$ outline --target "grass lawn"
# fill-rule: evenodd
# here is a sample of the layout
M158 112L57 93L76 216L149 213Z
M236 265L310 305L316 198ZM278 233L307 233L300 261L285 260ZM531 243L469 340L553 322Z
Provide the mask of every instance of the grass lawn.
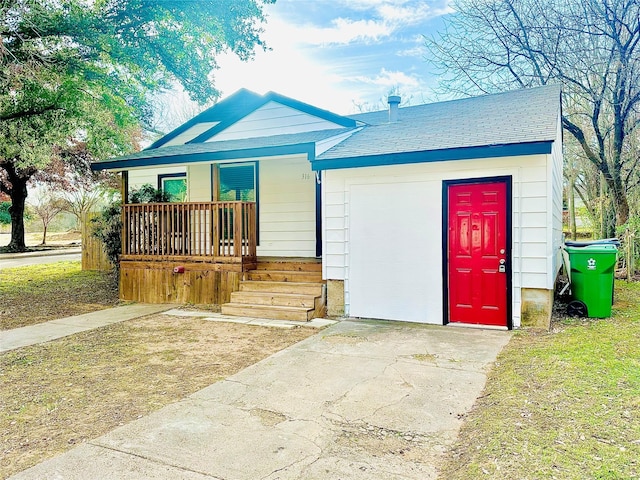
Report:
M500 355L489 377L485 390L466 420L457 443L451 449L439 477L443 479L591 479L614 480L640 479L640 283L617 282L613 316L609 319L584 319L555 318L553 332L518 331Z
M0 270L0 330L10 329L107 308L118 304L117 282L113 273L81 271L81 261L74 262L61 262Z

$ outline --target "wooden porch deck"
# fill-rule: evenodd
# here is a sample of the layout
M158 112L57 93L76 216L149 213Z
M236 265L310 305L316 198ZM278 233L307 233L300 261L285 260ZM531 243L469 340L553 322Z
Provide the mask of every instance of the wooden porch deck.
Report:
M128 204L123 206L122 254L120 258L120 299L149 303L225 304L231 302L231 294L240 290L241 281L274 274L282 263L282 270L290 271L288 281L292 281L298 270L300 278L304 278L304 271L314 271L314 280L321 280L321 267L308 264L321 264L321 259L293 257L257 257L256 205L251 202L198 202L190 203ZM268 269L260 266L271 265Z

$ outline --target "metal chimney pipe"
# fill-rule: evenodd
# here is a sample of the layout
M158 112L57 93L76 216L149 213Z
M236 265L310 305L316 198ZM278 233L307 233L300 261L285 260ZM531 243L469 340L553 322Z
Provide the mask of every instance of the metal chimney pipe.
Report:
M397 122L398 116L399 105L401 101L401 97L397 95L391 95L388 97L389 111L389 123Z

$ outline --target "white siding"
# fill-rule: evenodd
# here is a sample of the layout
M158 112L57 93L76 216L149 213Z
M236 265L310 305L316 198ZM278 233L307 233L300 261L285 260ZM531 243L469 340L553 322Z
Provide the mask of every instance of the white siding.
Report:
M548 271L549 275L548 282L549 288L553 288L557 274L562 264L561 252L561 248L563 241L562 218L563 202L563 164L562 139L562 122L559 114L556 140L553 145L551 156L549 163L549 178L551 179L550 212L551 227L549 241L549 266Z
M220 122L203 122L195 125L178 135L168 142L162 145L162 147L172 146L177 145L182 145L192 140L206 131L212 128Z
M187 168L183 165L177 165L179 166L159 167L152 167L130 170L129 171L129 189L136 189L145 184L151 184L154 188L158 188L158 176L160 175L178 173L187 173Z
M315 173L311 171L310 162L303 157L290 158L266 159L259 162L259 244L257 252L259 256L293 256L314 257L316 252L315 185Z
M250 138L324 130L344 128L340 125L272 101L260 108L211 138L207 142Z
M442 254L441 220L442 204L442 180L511 175L513 180L512 203L512 222L513 326L520 326L520 288L549 288L548 275L549 232L552 227L548 220L548 154L522 157L511 157L403 165L332 170L323 171L323 193L324 197L323 214L323 249L325 255L323 264L325 279L345 280L345 310L349 314L350 276L349 267L351 260L350 230L352 210L350 200L353 189L360 185L368 185L402 183L413 183L430 192L431 203L427 213L418 209L404 214L428 224L431 230L414 249L431 252L429 258L421 264L416 263L415 269L422 271L424 275L441 277ZM429 306L429 323L442 323L442 288L426 288L422 291Z
M193 202L207 202L212 201L212 185L211 164L192 164L188 166L188 201Z

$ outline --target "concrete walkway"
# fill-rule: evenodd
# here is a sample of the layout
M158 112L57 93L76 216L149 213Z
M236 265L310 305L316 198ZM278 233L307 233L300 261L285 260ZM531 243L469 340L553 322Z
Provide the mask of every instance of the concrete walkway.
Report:
M143 316L162 312L171 309L172 305L150 304L132 304L51 321L10 330L0 331L0 353L19 348L49 341L112 324Z
M12 477L16 480L35 479L85 480L90 478L184 480L386 479L433 479L443 452L454 440L465 416L484 387L487 369L510 338L510 332L371 321L342 321L236 374L180 401Z

